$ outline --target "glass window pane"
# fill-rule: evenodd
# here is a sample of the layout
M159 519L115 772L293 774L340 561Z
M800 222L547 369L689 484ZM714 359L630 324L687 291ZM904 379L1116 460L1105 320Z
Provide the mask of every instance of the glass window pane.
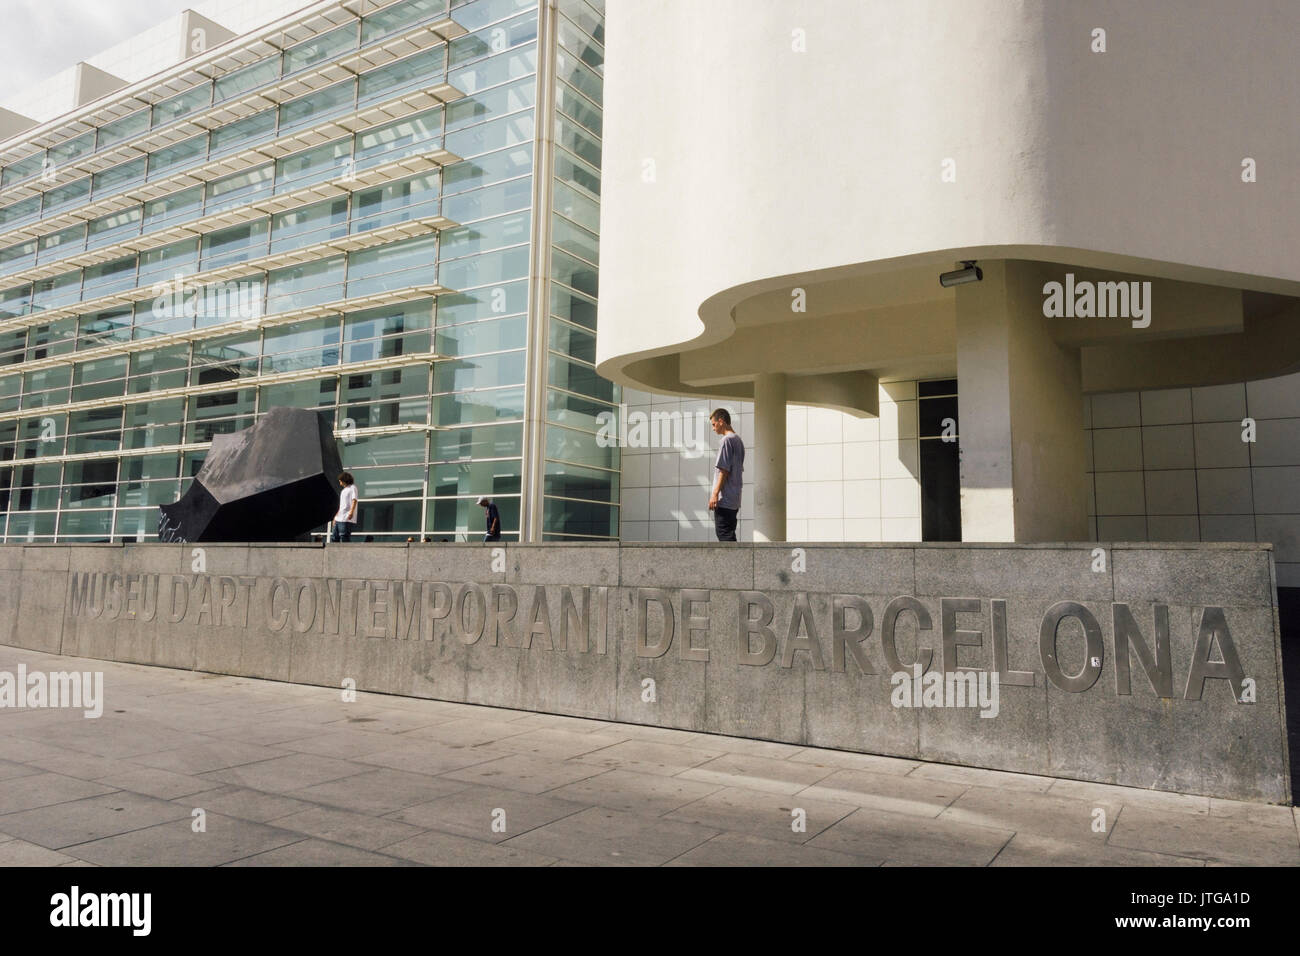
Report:
M280 128L282 133L289 129L318 122L327 116L355 105L356 85L355 80L347 80L338 84L289 102L280 107Z
M271 314L320 303L338 300L343 298L344 256L335 257L273 271L268 274L267 312Z
M95 148L95 131L91 130L72 139L51 146L48 153L48 158L57 165L62 165L75 159L92 153Z
M98 196L118 191L129 184L144 179L146 157L142 156L128 162L120 164L93 176L93 191Z
M522 450L522 424L507 424L438 430L432 433L430 461L446 461L470 458L499 458L518 457Z
M206 155L208 144L208 133L203 133L177 144L157 150L149 155L149 178L154 179L199 161Z
M593 433L575 430L551 424L546 427L546 458L553 460L558 460L611 469L617 469L619 462L619 449L614 446L604 447Z
M525 411L524 391L522 387L487 389L439 396L435 400L433 423L441 426L479 424L498 421L523 419Z
M355 159L359 168L379 163L385 163L438 148L441 138L442 108L438 107L429 111L359 133L356 137Z
M444 195L450 195L508 179L528 175L532 169L532 144L523 144L456 163L444 170Z
M216 129L212 131L210 153L214 155L235 149L247 143L274 138L277 119L277 110L271 109L244 118Z
M560 497L619 503L619 473L547 461L545 469L545 494Z
M400 92L419 86L426 86L443 76L446 64L446 47L439 45L362 74L360 78L358 94L360 103L380 99L390 99Z
M280 57L275 54L262 60L224 75L215 81L215 100L219 102L271 82L280 76Z
M405 0L362 19L362 43L367 44L425 19L446 16L448 8L448 0Z
M462 356L522 348L526 347L527 323L523 316L502 319L482 321L438 328L435 350L439 355Z
M490 496L520 494L522 485L520 460L496 460L492 461L474 461L432 466L430 470L430 495L436 497L476 496L485 494Z
M205 270L223 264L242 261L265 253L269 219L262 219L207 234L203 239L203 253L200 268Z
M211 104L212 88L211 83L205 83L177 96L154 105L152 109L152 126L158 126L168 123Z
M203 186L196 186L144 204L144 231L148 232L182 218L196 216L203 200Z
M548 357L548 383L559 388L600 399L607 402L613 402L613 383L600 377L593 367L568 360L552 352Z
M348 261L348 298L436 282L437 236L431 235L402 241L350 254Z
M275 169L271 163L213 181L207 185L205 213L209 214L249 203L261 196L270 193Z
M91 180L89 176L69 184L51 189L44 194L43 212L47 213L55 208L63 206L71 203L84 201L89 195Z
M146 131L150 125L150 112L147 108L107 124L99 129L98 148L103 149L109 146L125 141Z
M440 361L435 366L433 393L449 392L480 388L490 388L505 385L523 383L526 363L524 351L481 356L472 359Z
M272 219L272 234L271 253L311 245L348 234L348 200L344 198L326 201L275 215Z
M357 48L358 42L358 32L356 23L349 23L344 26L288 49L284 55L284 66L287 75L333 58L344 51Z
M352 141L350 137L306 150L277 161L275 166L276 192L295 189L320 181L343 175L347 172L346 163L351 155Z
M543 527L544 532L588 537L616 538L619 530L619 510L617 505L546 498L544 502Z

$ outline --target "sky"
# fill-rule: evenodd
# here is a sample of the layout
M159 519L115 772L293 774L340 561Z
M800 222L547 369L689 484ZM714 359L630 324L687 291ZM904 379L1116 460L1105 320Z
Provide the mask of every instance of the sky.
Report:
M0 63L0 101L4 101L78 62L93 56L197 4L196 0L4 0L0 10L6 35L5 54Z

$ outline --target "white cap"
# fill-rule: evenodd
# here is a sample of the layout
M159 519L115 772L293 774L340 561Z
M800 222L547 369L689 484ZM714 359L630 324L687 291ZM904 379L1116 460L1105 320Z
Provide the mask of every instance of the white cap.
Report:
M489 504L489 498L485 496L480 496L477 500L476 504L480 506Z

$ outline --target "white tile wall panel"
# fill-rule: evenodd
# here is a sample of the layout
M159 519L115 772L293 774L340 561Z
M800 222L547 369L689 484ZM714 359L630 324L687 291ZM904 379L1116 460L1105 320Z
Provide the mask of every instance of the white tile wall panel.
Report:
M862 481L844 481L844 519L879 518L881 514L881 492L879 480L866 480Z
M815 445L807 446L805 450L806 455L807 477L809 481L842 481L844 477L843 470L843 443Z
M809 519L808 524L808 540L818 542L841 542L845 540L844 533L844 523L842 519Z
M1192 388L1193 422L1218 421L1240 421L1246 414L1246 393L1244 384L1236 383L1227 385Z
M846 481L879 479L880 475L880 443L874 441L846 442L843 454L844 477Z
M917 542L921 540L921 520L919 516L908 518L881 518L881 535L883 541L902 542Z
M1231 467L1247 467L1250 463L1250 445L1242 440L1243 429L1239 421L1200 423L1194 425L1195 459L1197 469Z
M1139 471L1130 472L1099 472L1095 474L1096 504L1098 517L1121 516L1139 516L1146 515L1143 473Z
M846 518L844 521L845 541L878 542L883 540L881 530L881 519L877 518L859 519Z
M902 439L893 441L883 441L879 443L880 459L880 474L882 479L908 479L919 482L920 469L919 464L919 441L915 439Z
M1247 383L1247 414L1256 419L1273 418L1289 418L1300 417L1300 373Z
M1300 465L1300 418L1285 418L1283 419L1258 419L1256 425L1256 441L1252 443L1242 443L1249 451L1252 466L1291 466Z
M1142 455L1142 429L1135 427L1093 429L1093 460L1095 469L1102 472L1117 471L1139 471L1143 468Z
M807 412L807 441L809 445L814 445L832 443L842 443L844 434L843 423L844 414L832 410L816 408L809 408Z
M1140 393L1141 421L1144 426L1192 422L1191 390L1187 388L1178 389L1144 392Z
M650 517L650 489L646 488L624 488L621 498L622 509L621 516L624 522L647 522Z
M1147 528L1148 540L1155 542L1177 542L1194 541L1198 539L1199 528L1197 515L1174 515L1164 516L1152 515L1147 518Z
M1199 540L1217 542L1246 542L1256 540L1255 517L1251 515L1215 515L1201 514L1200 519L1201 536Z
M1196 517L1198 510L1196 475L1194 470L1149 471L1145 473L1145 501L1148 515L1179 515ZM1187 540L1198 540L1194 532Z
M1141 429L1142 447L1142 467L1147 471L1167 469L1195 468L1193 425L1189 424L1173 424L1171 425L1145 426Z
M1253 514L1250 468L1231 468L1227 469L1205 469L1198 471L1198 489L1199 509L1201 514Z
M1111 516L1097 518L1097 540L1108 542L1138 542L1147 540L1146 521L1145 516Z
M1093 429L1135 426L1140 425L1140 401L1137 393L1115 393L1092 396L1092 425Z
M920 517L920 483L910 479L881 479L881 519L903 517Z
M1265 467L1252 469L1254 512L1258 514L1300 514L1300 467Z
M1255 540L1262 542L1271 542L1274 546L1276 553L1300 557L1300 514L1290 514L1278 515L1260 514L1255 517Z
M803 486L806 490L806 516L810 519L825 519L829 518L840 519L844 518L844 495L843 482L839 480L833 481L820 481L808 482Z

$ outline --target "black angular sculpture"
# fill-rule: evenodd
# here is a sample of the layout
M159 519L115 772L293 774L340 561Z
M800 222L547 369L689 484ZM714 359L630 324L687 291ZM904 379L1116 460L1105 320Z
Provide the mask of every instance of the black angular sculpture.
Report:
M272 409L252 426L236 433L215 435L204 463L185 494L176 503L160 506L158 540L166 542L259 542L290 541L329 521L337 510L339 495L337 480L342 467L331 425L324 413L306 409L281 407Z

